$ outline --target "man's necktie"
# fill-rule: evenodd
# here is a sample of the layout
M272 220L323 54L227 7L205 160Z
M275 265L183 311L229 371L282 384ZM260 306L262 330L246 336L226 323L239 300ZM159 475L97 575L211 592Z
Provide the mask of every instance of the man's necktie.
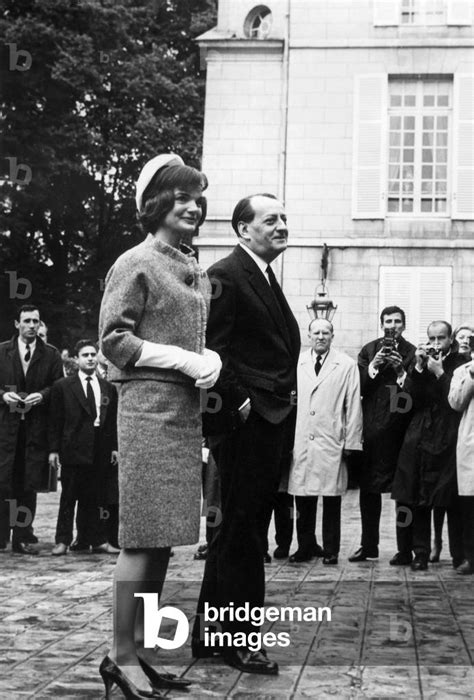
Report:
M267 273L271 288L273 292L277 302L284 316L282 298L283 294L281 288L278 283L276 279L275 274L269 264L266 269L266 273Z
M320 355L317 355L315 365L315 372L316 376L318 376L321 369L322 364L321 357Z
M87 387L87 400L94 422L97 415L96 407L95 398L91 383L93 377L86 377Z
M30 346L27 342L26 344L26 351L24 356L24 360L27 364L29 362L31 358L31 353Z

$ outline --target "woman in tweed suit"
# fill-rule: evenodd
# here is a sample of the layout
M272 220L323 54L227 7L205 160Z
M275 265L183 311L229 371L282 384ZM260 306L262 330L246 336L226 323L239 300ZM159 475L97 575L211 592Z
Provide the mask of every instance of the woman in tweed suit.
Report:
M212 387L220 374L220 356L205 348L205 335L210 297L210 283L187 244L205 217L205 201L201 194L208 182L203 174L185 165L179 156L166 154L154 158L145 165L138 180L136 201L140 222L147 236L143 242L120 256L107 275L100 316L99 331L103 353L112 364L109 379L120 383L118 416L120 517L119 542L122 548L115 571L114 602L114 640L109 656L102 662L100 670L108 694L113 684L117 683L127 697L143 697L144 689L163 687L181 687L189 682L154 671L137 653L143 622L134 593L153 592L160 596L166 573L171 546L195 543L199 535L201 455L201 426L199 390Z

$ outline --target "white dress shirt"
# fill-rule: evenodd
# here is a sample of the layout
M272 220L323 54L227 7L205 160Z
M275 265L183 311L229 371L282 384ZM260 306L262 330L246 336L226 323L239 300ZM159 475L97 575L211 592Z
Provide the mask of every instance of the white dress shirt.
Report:
M26 376L27 371L35 350L36 346L36 339L28 344L28 348L30 352L30 360L28 361L25 360L25 356L27 351L27 345L19 336L18 338L18 346L20 358L21 363L24 375Z
M100 423L101 395L100 385L96 374L89 375L79 369L78 376L82 385L86 397L87 399L87 384L88 386L87 378L91 376L91 384L94 395L96 408L96 417L94 423L94 427L99 427Z
M270 281L266 270L269 264L260 257L255 253L248 247L240 242L239 243L240 247L253 259L263 274L266 281L270 286Z

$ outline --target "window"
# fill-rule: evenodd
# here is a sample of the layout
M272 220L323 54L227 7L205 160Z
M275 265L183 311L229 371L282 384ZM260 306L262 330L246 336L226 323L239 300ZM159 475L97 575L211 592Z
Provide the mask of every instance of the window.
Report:
M261 5L254 8L248 15L245 21L244 28L245 37L256 39L265 39L269 36L272 26L272 14L270 10L267 6Z
M406 312L406 330L404 334L409 341L415 344L426 341L426 331L428 324L434 320L444 320L451 321L452 309L452 267L439 267L381 266L379 278L379 306L380 310L386 306L398 305Z
M451 98L451 81L421 80L392 80L389 85L388 193L387 200L387 214L399 214L448 215L449 128L452 96Z
M401 0L401 12L400 23L403 25L437 25L446 24L446 7L445 0Z

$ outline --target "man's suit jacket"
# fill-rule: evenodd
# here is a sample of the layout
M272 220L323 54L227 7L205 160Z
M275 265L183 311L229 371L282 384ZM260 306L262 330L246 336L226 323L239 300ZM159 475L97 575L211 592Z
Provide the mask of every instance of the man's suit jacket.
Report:
M206 345L220 355L223 364L219 380L211 392L219 395L222 405L217 400L215 412L204 411L204 431L209 435L229 431L239 425L238 409L249 397L254 410L272 424L278 424L289 414L296 401L296 368L300 347L300 335L297 323L281 290L276 295L255 262L239 244L230 255L214 264L207 272L214 288L208 324ZM208 409L213 405L210 399Z
M18 348L18 336L14 336L11 340L0 343L0 490L9 492L12 486L13 467L17 448L18 431L21 425L25 430L24 489L37 491L46 489L49 480L47 426L48 406L51 388L54 382L62 376L62 367L60 355L57 349L37 338L34 352L24 376ZM43 397L43 402L29 409L9 406L3 401L3 393L13 391L21 395L39 392Z
M49 452L58 452L62 465L91 466L94 462L94 444L95 432L93 419L79 375L59 379L52 387L50 405L48 438L49 437ZM117 393L115 387L110 383L98 377L101 393L100 427L99 434L99 460L101 468L105 470L110 462L111 452L117 449Z

